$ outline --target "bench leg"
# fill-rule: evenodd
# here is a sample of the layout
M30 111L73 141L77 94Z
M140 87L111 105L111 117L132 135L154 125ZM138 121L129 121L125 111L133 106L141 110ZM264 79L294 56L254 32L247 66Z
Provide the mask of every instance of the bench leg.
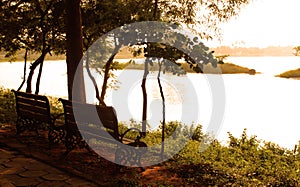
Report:
M16 134L18 135L22 132L21 127L21 123L20 125L21 121L21 120L18 116L16 123Z
M122 145L117 148L115 155L115 162L118 164L126 166L133 166L135 165L139 167L143 170L141 162L141 159L142 155L146 153L146 149L147 145L145 143L141 142L136 142L132 143L126 145ZM141 144L142 146L139 145Z
M59 128L51 127L49 128L48 137L49 143L49 147L50 149L52 144L53 145L57 143L64 142L65 140L65 133L66 135L64 128Z
M121 147L118 147L115 153L115 163L117 163L117 164L125 166L129 164L130 162L130 154L126 148L123 148L123 146L119 146Z
M81 136L77 134L77 135L70 133L67 132L66 138L65 139L65 143L66 151L64 155L67 156L72 150L76 148L77 145L80 148L86 148L89 152L92 151L88 145L86 143Z
M66 150L64 154L66 157L76 146L76 142L73 137L71 137L67 135L65 141L65 146Z
M29 119L24 119L19 117L17 118L16 127L16 134L19 135L26 130L35 131L37 135L39 135L37 125L38 127L39 122L34 121Z

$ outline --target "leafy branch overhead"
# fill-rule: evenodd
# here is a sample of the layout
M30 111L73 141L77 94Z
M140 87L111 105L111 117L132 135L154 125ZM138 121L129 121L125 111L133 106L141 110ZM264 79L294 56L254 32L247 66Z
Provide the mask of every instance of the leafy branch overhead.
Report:
M213 52L209 51L209 48L204 45L197 36L195 36L190 33L184 33L185 31L177 25L158 22L141 22L139 23L126 25L114 30L101 38L90 47L89 52L89 56L93 67L104 67L109 58L125 46L140 46L144 47L144 53L151 65L158 59L165 59L170 63L164 63L165 69L162 71L170 71L175 74L179 73L175 67L180 65L179 60L184 61L190 65L190 68L197 72L202 72L203 65L211 63L215 68L217 65L217 60L213 57Z
M152 61L156 61L156 58L161 60L164 59L163 64L164 67L163 72L171 72L178 75L185 74L185 70L184 70L180 67L183 62L185 62L189 64L190 69L197 73L203 73L203 65L210 63L212 63L215 68L216 66L216 58L215 60L213 56L213 52L209 52L207 47L206 47L200 43L192 47L191 53L189 54L186 53L178 49L178 48L167 45L159 44L149 44L146 49L145 47L146 52L145 53L145 57L149 57ZM196 56L196 58L192 58L191 56ZM152 64L149 65L153 65L153 62Z
M0 49L6 51L8 56L13 56L19 49L28 49L32 52L40 53L44 49L50 47L50 51L54 51L57 55L64 52L65 41L63 19L64 11L64 4L62 0L48 1L50 0L44 1L33 0L29 1L17 0L12 1L10 0L3 0L0 4L0 13L1 17L0 24Z
M128 0L124 1L116 0L81 0L82 24L85 48L86 49L101 36L112 30L125 24L143 21L160 21L184 25L193 30L202 38L210 39L220 36L220 30L219 23L224 22L237 15L242 6L247 4L252 0L220 0L216 2L215 0L192 0L188 1L176 0L159 1L149 0ZM65 53L65 5L63 0L31 0L27 1L21 0L4 0L0 2L0 13L1 17L0 24L0 50L6 51L8 56L13 56L15 52L23 48L27 48L32 52L41 52L44 40L48 46L51 46L50 51L57 53ZM155 10L156 16L152 17Z
M224 22L237 15L242 6L248 4L252 0L200 0L191 0L187 1L177 0L127 0L123 1L119 0L76 0L81 9L79 18L81 18L80 24L83 23L78 28L82 29L84 47L86 51L100 37L112 30L130 23L145 21L157 21L176 24L190 29L202 39L210 39L220 37L220 23ZM68 42L66 36L66 28L70 28L65 20L67 10L72 9L72 6L66 6L66 0L4 0L0 2L0 51L5 51L8 57L12 57L21 49L28 51L30 53L40 53L40 56L32 67L32 73L37 65L42 63L46 55L51 53L62 54L66 52L66 48ZM195 51L180 55L188 62L191 62L192 68L197 72L201 72L201 65L194 63L187 57L204 49L200 44L199 50L194 46ZM73 68L78 62L67 63L68 70ZM169 47L162 49L175 55ZM31 90L30 78L29 77L27 90ZM172 61L180 56L166 58ZM106 49L98 53L109 53ZM80 35L79 39L83 39ZM71 72L70 77L73 77ZM197 61L202 59L195 59Z

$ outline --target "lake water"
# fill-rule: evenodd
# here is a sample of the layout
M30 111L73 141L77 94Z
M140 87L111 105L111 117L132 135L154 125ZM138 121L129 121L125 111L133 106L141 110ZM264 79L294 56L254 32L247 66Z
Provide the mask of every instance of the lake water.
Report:
M229 131L236 136L240 136L245 127L249 135L256 135L261 139L274 142L286 148L293 148L300 138L300 80L286 79L278 78L273 76L289 70L300 68L300 57L229 57L227 61L246 67L255 69L262 73L253 76L245 74L231 75L214 75L192 74L179 77L168 74L162 75L163 87L167 103L166 106L166 114L167 120L180 120L188 124L193 122L202 124L207 131L213 132L220 141L227 142L227 132ZM136 70L116 71L117 80L119 81L119 89L115 90L109 90L106 100L107 104L115 106L118 115L119 121L126 121L132 118L138 121L141 120L142 106L142 102L141 79L144 71ZM52 95L59 97L66 97L67 93L67 89L66 66L64 61L45 62L41 83L40 94ZM149 109L148 120L151 125L151 128L155 129L161 119L161 99L156 78L157 74L152 72L148 78L147 87L149 102ZM9 88L17 89L22 81L23 67L23 63L0 63L0 85ZM94 98L92 86L87 82L87 93L89 101L93 101ZM100 82L102 76L98 76Z

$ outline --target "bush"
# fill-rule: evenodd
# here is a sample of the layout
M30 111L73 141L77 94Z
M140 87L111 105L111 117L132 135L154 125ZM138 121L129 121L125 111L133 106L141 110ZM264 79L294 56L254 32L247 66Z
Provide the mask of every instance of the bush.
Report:
M199 147L200 143L196 141L190 141L187 145L176 157L169 166L175 171L190 185L198 185L199 183L203 185L224 186L292 186L300 186L300 158L297 150L291 151L280 147L274 143L268 142L261 143L255 136L248 137L245 129L240 138L236 138L229 133L229 140L228 145L221 145L216 139L211 143L204 152L199 152Z
M10 124L14 124L16 121L17 117L15 109L15 100L13 92L12 92L9 90L2 87L0 87L0 125Z

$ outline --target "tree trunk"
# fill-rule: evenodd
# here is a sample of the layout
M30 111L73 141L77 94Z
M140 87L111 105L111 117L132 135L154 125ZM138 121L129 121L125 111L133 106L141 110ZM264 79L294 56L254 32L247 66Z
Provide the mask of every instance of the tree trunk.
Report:
M94 86L95 91L97 100L98 100L100 105L106 106L105 101L104 103L104 99L100 98L99 93L99 91L97 83L90 70L89 65L89 52L90 51L86 50L86 67L88 75L92 82Z
M103 101L106 93L107 87L109 76L109 72L115 56L115 53L114 56L113 54L105 65L105 69L103 82L101 94L101 98Z
M41 64L41 62L42 64L48 51L47 50L43 50L43 51L40 57L36 60L35 61L30 67L30 71L27 79L27 83L26 92L28 93L32 93L31 82L32 84L32 78L35 70L37 66Z
M162 87L162 85L160 79L162 63L164 63L159 61L158 62L159 67L158 74L157 78L160 91L161 99L162 97L163 113L162 130L162 136L161 153L161 160L165 159L164 158L164 148L165 132L165 100L164 93Z
M155 0L154 8L153 15L153 21L156 20L157 20L157 14L158 4L158 0Z
M81 14L80 5L80 0L65 0L66 6L66 40L67 38L66 55L67 70L68 80L68 92L69 100L84 102L86 101L84 82L83 69L83 63L80 62L83 56L83 43Z
M40 63L40 66L39 71L36 83L35 95L36 94L40 93L39 92L40 83L42 72L44 60Z
M142 82L141 87L142 87L143 99L143 105L142 122L142 130L143 136L146 136L147 117L147 97L146 84L146 80L149 73L148 66L148 62L146 58L144 66L144 73Z
M28 49L27 47L25 52L24 59L24 65L23 76L23 80L18 89L16 90L19 91L20 91L26 81L26 75L27 61Z
M111 68L111 66L116 55L120 48L120 47L117 43L117 39L114 34L114 37L115 47L111 57L110 57L108 61L105 65L104 79L103 82L101 94L100 98L104 101L105 96L107 88L108 81L109 77L109 73Z

